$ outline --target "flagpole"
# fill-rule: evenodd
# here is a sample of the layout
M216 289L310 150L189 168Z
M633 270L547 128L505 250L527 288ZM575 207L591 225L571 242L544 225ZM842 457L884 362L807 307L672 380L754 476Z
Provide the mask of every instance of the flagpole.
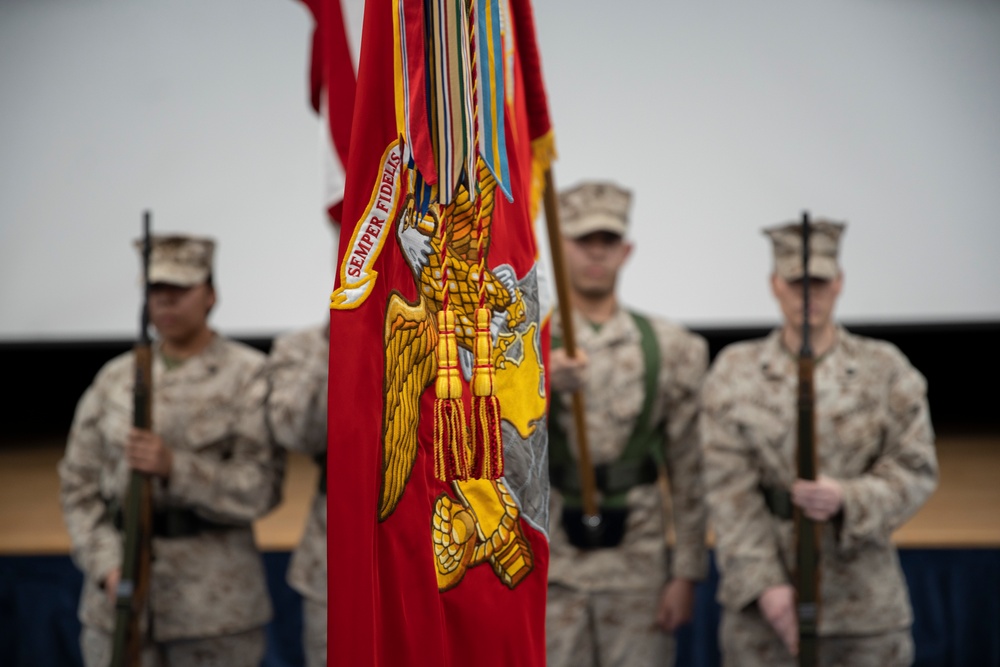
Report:
M575 359L577 350L573 325L572 309L567 282L563 253L558 208L553 173L551 167L545 171L544 206L547 230L557 294L559 312L561 320L563 343L566 354ZM600 525L601 519L596 502L595 475L590 456L586 428L584 399L582 391L577 390L572 393L572 410L579 456L579 463L583 517L583 521L586 526L593 529Z

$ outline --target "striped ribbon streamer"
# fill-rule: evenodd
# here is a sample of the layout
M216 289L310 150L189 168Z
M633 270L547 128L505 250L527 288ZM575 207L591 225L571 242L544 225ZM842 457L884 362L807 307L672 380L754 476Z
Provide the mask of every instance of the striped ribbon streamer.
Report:
M450 203L463 176L474 175L475 156L472 121L471 69L465 0L433 0L429 3L428 30L430 66L431 132L438 174L439 200L442 204Z
M437 172L428 114L428 93L426 81L426 69L429 65L425 56L425 15L424 0L396 0L396 8L393 13L395 106L397 131L409 149L417 169L429 184L437 184Z
M505 87L503 41L501 27L501 0L475 0L474 13L476 61L478 129L478 147L479 153L508 201L513 201L509 173L504 126Z

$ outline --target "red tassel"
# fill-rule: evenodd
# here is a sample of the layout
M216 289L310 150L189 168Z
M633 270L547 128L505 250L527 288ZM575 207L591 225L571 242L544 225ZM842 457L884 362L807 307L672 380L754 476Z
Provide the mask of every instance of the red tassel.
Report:
M473 431L474 453L472 476L479 479L499 479L503 474L503 446L500 428L500 404L498 399L495 395L490 396L473 396Z
M500 427L500 403L495 391L495 372L492 359L492 339L489 325L491 311L486 308L479 308L475 311L476 327L473 374L472 380L473 400L472 430L473 446L472 476L478 479L497 479L503 475L503 445Z
M434 405L435 476L443 482L459 481L469 479L469 466L467 454L467 444L464 409L464 402L460 399L444 399L436 398Z

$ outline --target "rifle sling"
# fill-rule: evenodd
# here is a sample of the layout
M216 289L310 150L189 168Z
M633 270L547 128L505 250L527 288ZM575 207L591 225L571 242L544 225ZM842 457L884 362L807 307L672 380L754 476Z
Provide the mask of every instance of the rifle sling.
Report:
M759 488L764 498L766 506L773 516L780 519L787 520L791 520L793 516L793 508L790 492L786 489L761 484Z
M660 364L660 352L652 325L645 316L629 311L640 333L644 367L644 396L642 409L620 457L615 461L595 467L595 482L604 497L602 506L624 506L625 496L632 487L656 482L658 464L663 462L664 431L662 422L655 424L650 423L657 392ZM550 483L564 494L567 504L579 504L581 486L578 462L571 456L567 434L560 426L557 416L562 403L554 397L550 402L549 434L550 442ZM559 338L552 337L553 350L563 345Z
M594 467L596 488L601 491L605 499L605 504L614 504L613 498L624 495L632 488L639 485L654 483L657 479L658 465L650 454L641 459L619 460ZM581 491L581 483L578 465L550 465L550 480L553 486L559 489L566 498L568 504L578 504ZM571 503L575 499L577 503Z

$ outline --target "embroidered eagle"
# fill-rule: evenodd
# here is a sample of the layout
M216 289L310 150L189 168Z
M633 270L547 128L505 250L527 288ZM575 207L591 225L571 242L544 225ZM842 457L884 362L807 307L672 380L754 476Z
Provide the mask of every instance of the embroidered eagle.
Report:
M470 368L475 337L474 312L479 305L479 259L488 255L495 200L496 183L483 162L477 162L481 200L478 220L475 200L466 186L461 186L453 202L442 209L434 205L423 215L417 209L412 191L407 194L396 222L397 238L417 287L417 300L410 302L396 291L390 295L385 318L385 362L383 440L383 474L378 510L380 522L389 518L397 506L411 474L417 453L421 395L436 376L437 313L442 307L441 224L447 224L448 297L450 310L455 312L460 361L466 372ZM467 568L489 559L500 579L513 588L532 568L531 552L517 522L518 508L500 480L474 480L453 483L457 501L443 494L435 503L434 536L439 585L442 590L458 584ZM513 270L506 266L494 270L484 269L482 278L486 302L496 324L511 331L525 321L525 308ZM503 353L510 341L498 340L493 365L503 365Z

